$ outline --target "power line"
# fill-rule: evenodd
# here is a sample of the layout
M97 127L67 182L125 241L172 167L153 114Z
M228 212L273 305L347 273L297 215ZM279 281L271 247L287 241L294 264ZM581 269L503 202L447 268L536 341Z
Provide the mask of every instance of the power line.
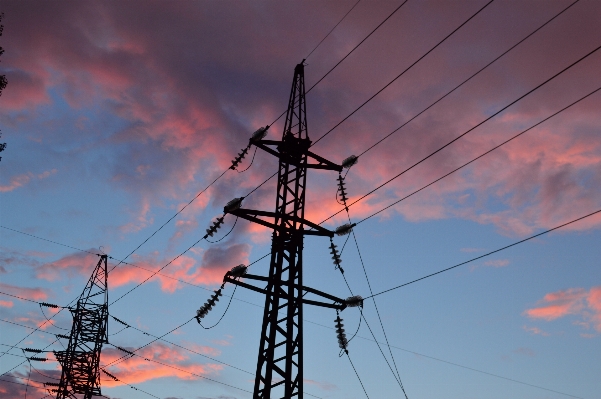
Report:
M361 0L357 0L357 1L351 8L339 21L326 35L311 51L304 59L308 59L313 52L318 48L335 29L350 13L358 4Z
M574 62L535 87L519 97L515 100L503 107L468 130L445 144L425 157L410 166L401 172L349 204L348 208L360 201L407 172L417 166L460 139L475 129L516 103L544 85L563 73L599 50L601 46L599 46ZM345 209L343 208L318 224L321 224L345 210Z
M393 134L428 110L442 100L458 89L477 75L479 74L516 47L533 35L556 18L573 6L580 0L576 0L551 18L518 42L498 56L461 83L417 114L397 128L376 142L358 155L357 157L360 157L381 143Z
M388 83L369 98L342 120L325 133L315 141L311 144L313 145L316 144L328 135L335 129L380 93L388 87L410 69L435 49L461 28L493 2L495 0L491 0L487 3L474 14L471 16L459 26L455 29L419 58L403 71Z
M378 25L362 40L354 47L324 75L314 84L307 90L307 94L318 84L326 77L341 63L349 56L364 42L374 33L389 19L409 0L405 0L401 4Z
M589 93L549 116L545 118L537 123L504 141L487 151L449 172L437 179L415 191L401 198L387 206L356 222L357 225L371 218L419 192L445 178L450 175L467 166L504 145L517 138L523 134L536 127L548 120L559 114L588 97L601 90L601 86L593 91Z
M561 228L594 215L600 213L601 209L598 210L586 215L552 228L526 238L503 247L455 265L425 276L400 285L380 292L372 295L364 299L371 298L406 286L425 279L442 273L493 254L517 245Z
M94 255L98 255L99 254L95 253L75 247L68 245L64 244L51 240L37 236L21 231L17 230L1 225L0 226L0 227L20 234L28 236L45 241L58 245L72 249Z

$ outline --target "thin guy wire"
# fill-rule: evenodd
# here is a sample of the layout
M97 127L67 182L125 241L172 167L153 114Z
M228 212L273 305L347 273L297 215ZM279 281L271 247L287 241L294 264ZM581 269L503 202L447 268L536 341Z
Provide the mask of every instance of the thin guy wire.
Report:
M437 275L474 261L493 254L517 245L556 230L594 215L600 213L601 209L598 210L586 215L552 228L526 238L482 255L441 270L436 272L389 289L380 292L372 295L366 298L367 299L398 289L433 276Z
M335 29L347 16L356 6L361 0L357 0L357 1L345 15L339 21L326 35L304 59L308 59L313 52L318 48Z
M474 14L459 26L450 33L427 52L419 58L402 72L382 88L369 98L357 108L353 111L341 121L325 133L314 142L313 141L312 146L316 144L329 134L340 125L369 102L380 93L388 87L399 78L406 72L420 61L445 41L457 31L466 24L483 10L491 4L495 0L491 0L487 3Z
M526 93L494 113L465 132L455 138L436 150L404 170L395 176L380 185L348 205L350 207L384 186L407 172L431 157L458 140L497 115L516 103L536 90L552 80L588 57L600 49L601 49L600 45L593 50L574 62ZM321 224L345 210L343 208L326 219L318 224Z
M419 192L432 185L481 158L513 140L532 129L564 111L595 93L601 90L601 86L593 91L584 96L535 124L519 133L504 141L487 151L477 157L458 167L437 179L415 191L403 197L387 206L368 216L362 219L356 223L357 225L384 211Z
M575 4L581 0L576 0L529 34L483 67L437 100L419 113L407 121L387 135L382 138L362 152L356 157L360 157L369 151L413 120L415 119L455 91L498 60L519 45L537 32Z
M375 32L403 6L408 0L406 0L400 5L390 14L378 25L360 42L351 50L339 61L324 75L314 84L307 90L306 95L318 84L326 77L341 63Z

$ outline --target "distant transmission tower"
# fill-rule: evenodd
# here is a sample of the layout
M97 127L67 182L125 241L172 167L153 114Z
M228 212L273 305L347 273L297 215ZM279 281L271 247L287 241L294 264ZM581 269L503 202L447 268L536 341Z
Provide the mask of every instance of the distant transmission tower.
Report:
M252 144L279 158L279 168L277 184L276 211L270 212L239 208L242 199L232 200L223 211L271 228L273 232L269 277L244 274L244 278L266 282L267 288L261 288L239 281L233 276L227 275L223 280L266 294L253 398L303 398L303 303L343 310L347 305L346 301L336 297L302 285L303 242L304 234L333 237L335 233L305 219L305 193L308 168L342 172L342 166L333 163L309 151L311 144L307 130L304 73L304 66L302 62L295 67L282 141L264 140L268 126L257 131L250 140ZM328 303L306 299L307 292L335 302Z
M109 342L107 329L108 317L107 255L101 255L100 259L93 272L75 307L69 308L73 316L73 322L67 349L63 351L55 351L54 353L62 368L61 378L57 388L52 390L57 392L56 399L76 398L75 394L82 394L84 399L89 399L93 396L101 396L99 368L100 355L103 343Z

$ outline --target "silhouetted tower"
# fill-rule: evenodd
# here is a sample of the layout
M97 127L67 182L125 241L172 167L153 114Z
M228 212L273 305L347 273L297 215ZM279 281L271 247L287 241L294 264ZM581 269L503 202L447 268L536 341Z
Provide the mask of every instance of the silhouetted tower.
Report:
M83 394L83 399L88 399L92 397L101 395L99 368L100 355L103 343L108 342L108 297L107 274L107 255L101 255L99 260L85 288L79 298L75 307L69 308L73 316L73 322L67 349L63 351L54 351L55 355L62 367L61 379L57 389L57 399L70 398L75 398L75 394Z
M263 140L267 128L257 131L251 140L252 144L279 158L276 207L275 212L268 212L239 208L233 209L226 207L224 211L273 229L272 246L269 277L245 274L243 278L267 282L267 288L259 288L227 276L225 280L265 294L266 296L253 398L302 398L303 386L303 303L344 310L345 305L343 300L302 285L303 239L305 234L333 237L334 233L305 219L305 193L308 168L342 171L342 167L324 159L309 151L311 144L307 130L304 73L304 64L296 65L283 134L282 141ZM308 292L333 300L339 304L331 304L305 299L303 294ZM313 229L305 231L305 226Z

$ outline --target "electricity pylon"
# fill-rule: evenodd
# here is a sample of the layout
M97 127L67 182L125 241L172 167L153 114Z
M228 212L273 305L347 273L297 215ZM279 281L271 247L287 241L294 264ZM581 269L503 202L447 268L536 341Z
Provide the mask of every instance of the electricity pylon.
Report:
M61 378L57 388L53 390L57 392L56 399L76 398L75 394L83 394L83 399L89 399L93 396L101 396L99 368L100 355L103 343L108 343L108 334L107 330L108 318L107 255L100 255L100 259L93 272L75 307L69 308L73 316L73 322L67 349L63 351L55 351L54 353L62 368Z
M256 132L250 143L279 158L276 205L275 213L240 208L241 199L234 200L223 211L273 229L269 278L245 273L244 278L266 282L267 288L260 288L226 275L224 280L262 293L266 295L253 398L303 398L303 303L343 310L346 306L345 300L302 285L303 247L303 235L312 235L334 237L333 232L305 219L305 194L308 169L323 169L341 172L342 167L309 151L311 144L307 129L304 74L304 66L302 62L295 67L282 141L263 140L268 127ZM335 302L327 303L303 298L308 292Z

